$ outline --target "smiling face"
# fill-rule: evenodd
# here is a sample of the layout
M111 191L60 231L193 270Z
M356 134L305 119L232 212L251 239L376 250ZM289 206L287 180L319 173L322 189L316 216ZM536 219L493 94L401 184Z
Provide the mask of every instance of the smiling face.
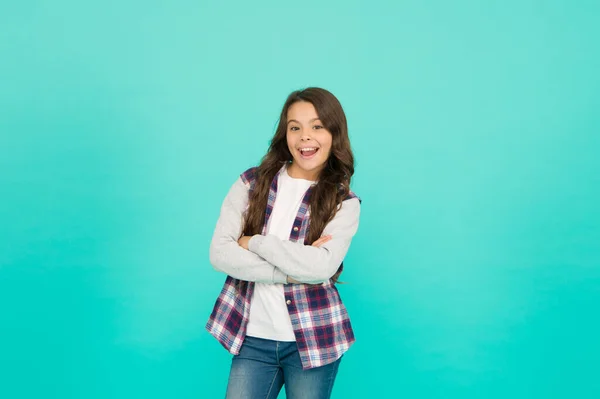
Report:
M291 177L309 180L317 180L319 174L324 167L330 155L332 143L332 135L323 125L312 103L304 101L299 101L290 106L287 113L287 131L286 135L288 148L293 158L292 164L288 167L288 173Z

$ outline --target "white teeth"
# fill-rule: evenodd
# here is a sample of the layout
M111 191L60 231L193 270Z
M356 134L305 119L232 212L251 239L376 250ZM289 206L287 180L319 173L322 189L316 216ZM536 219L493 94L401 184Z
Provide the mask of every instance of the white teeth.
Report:
M303 148L299 150L302 152L305 151L312 151L318 149L316 148Z

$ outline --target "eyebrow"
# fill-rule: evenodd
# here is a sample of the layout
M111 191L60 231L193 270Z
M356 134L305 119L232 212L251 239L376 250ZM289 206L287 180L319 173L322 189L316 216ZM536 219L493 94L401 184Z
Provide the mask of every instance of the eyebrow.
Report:
M288 124L292 122L295 122L300 124L300 122L294 119L292 119L287 122ZM316 121L321 119L317 117L318 118L314 118L310 120L308 121L311 122Z

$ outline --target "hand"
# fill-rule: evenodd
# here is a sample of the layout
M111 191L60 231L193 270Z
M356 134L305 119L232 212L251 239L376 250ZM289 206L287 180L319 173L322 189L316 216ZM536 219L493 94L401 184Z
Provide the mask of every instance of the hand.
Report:
M332 239L332 235L326 235L328 236L323 236L314 242L312 245L313 246L318 248L319 247ZM300 281L296 280L289 276L287 276L287 283L290 284L302 284Z
M302 284L301 282L296 280L289 276L287 276L287 284Z
M317 247L319 247L332 239L332 237L331 235L327 235L321 237L312 244L312 246Z
M247 250L249 250L248 246L249 242L252 237L253 236L242 236L238 241L239 246Z

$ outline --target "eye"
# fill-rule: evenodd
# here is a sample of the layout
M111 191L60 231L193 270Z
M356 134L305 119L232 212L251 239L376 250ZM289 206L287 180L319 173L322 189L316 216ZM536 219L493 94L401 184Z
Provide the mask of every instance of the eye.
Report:
M323 129L323 126L321 125L317 125L313 126L313 129L317 130L322 129Z
M291 126L290 129L291 131L295 131L299 130L299 127L295 126Z

